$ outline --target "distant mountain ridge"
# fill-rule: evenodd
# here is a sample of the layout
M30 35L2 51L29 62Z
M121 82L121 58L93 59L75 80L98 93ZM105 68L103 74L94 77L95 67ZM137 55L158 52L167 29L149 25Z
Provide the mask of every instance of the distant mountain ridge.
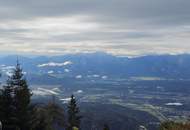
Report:
M49 57L43 56L35 57L31 58L22 56L18 56L18 58L24 69L28 74L48 74L48 71L52 73L59 74L63 74L66 76L73 76L82 75L86 76L91 75L98 75L112 77L136 77L140 76L145 77L151 77L174 78L176 79L181 78L190 79L190 54L176 55L153 55L138 57L136 58L118 57L104 53L93 53L91 54L74 54L59 56L55 56ZM12 55L13 56L0 57L0 61L1 71L3 71L3 67L12 66L16 63L17 56ZM47 64L51 63L51 65ZM38 66L43 65L40 67Z

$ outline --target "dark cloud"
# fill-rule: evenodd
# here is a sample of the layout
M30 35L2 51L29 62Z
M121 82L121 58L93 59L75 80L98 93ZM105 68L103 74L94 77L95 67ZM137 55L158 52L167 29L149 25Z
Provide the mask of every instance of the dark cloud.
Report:
M96 0L65 0L19 0L19 1L1 0L0 2L2 19L19 17L17 18L23 19L28 18L45 17L63 16L82 15L86 15L91 16L95 19L107 22L111 22L122 23L130 24L132 22L137 23L139 22L151 24L156 24L170 25L179 23L184 24L188 24L190 20L190 16L189 15L190 11L189 7L190 5L190 1L186 0L128 0L110 0L108 1Z
M190 29L190 1L188 0L111 0L107 1L97 0L21 0L17 1L9 0L0 0L0 42L1 50L14 51L15 48L11 49L11 46L17 47L16 52L22 51L29 52L38 48L42 53L51 50L56 53L62 51L56 46L61 46L64 51L70 51L66 44L70 42L69 46L71 49L82 51L91 51L87 48L93 46L93 51L100 50L116 54L115 53L119 51L123 54L130 54L130 52L137 55L151 51L151 53L159 53L157 52L169 53L188 52L190 49L186 45L190 41L188 40ZM21 43L25 45L24 47L20 48ZM157 49L151 50L152 47L158 48ZM37 48L36 45L40 45ZM169 50L170 47L173 50Z

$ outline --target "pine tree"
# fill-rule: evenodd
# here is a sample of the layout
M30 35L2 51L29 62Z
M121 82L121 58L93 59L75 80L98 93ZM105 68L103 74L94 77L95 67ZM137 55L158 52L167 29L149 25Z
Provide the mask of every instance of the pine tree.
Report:
M30 100L31 94L26 81L23 77L23 73L19 63L17 61L17 64L14 70L13 71L12 76L9 77L6 84L1 91L0 98L0 118L2 122L4 130L13 130L17 129L21 130L25 130L29 129L30 117L30 110L29 112Z
M81 117L79 114L80 112L76 102L76 100L73 94L71 97L71 99L68 105L68 130L72 130L74 126L75 127L76 127L80 129L80 125Z
M0 119L3 125L3 129L6 130L12 129L16 128L15 125L16 120L14 112L15 109L13 101L13 87L9 85L7 81L7 85L2 87L4 88L1 90L0 101Z
M17 60L17 64L16 67L13 72L13 75L11 77L9 83L10 81L11 86L15 87L14 88L14 98L15 112L16 116L15 114L17 120L17 124L20 129L21 130L25 130L29 129L31 117L30 112L30 108L29 110L30 104L30 99L32 95L28 87L26 79L23 76L23 72Z
M65 127L64 115L64 111L62 107L61 107L56 103L53 101L54 102L49 102L47 105L39 107L40 106L36 107L36 109L34 115L34 123L33 127L35 127L32 129L39 130L50 130L61 129Z
M15 87L13 83L13 76L9 76L6 85L4 85L2 91L1 89L0 100L0 119L3 125L3 129L6 130L13 129L17 129L18 127L16 122L19 120L16 118L16 114L15 99Z

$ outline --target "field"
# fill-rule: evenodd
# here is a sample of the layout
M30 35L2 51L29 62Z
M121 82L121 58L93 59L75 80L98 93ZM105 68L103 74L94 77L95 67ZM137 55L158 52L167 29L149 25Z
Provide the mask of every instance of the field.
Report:
M114 117L120 114L124 113L126 117L121 119L124 123L124 119L128 117L134 117L130 120L135 120L148 128L153 129L157 128L160 122L168 120L178 120L182 121L187 120L190 115L190 111L189 110L190 106L189 104L190 98L189 94L190 90L188 86L190 85L190 81L186 80L169 80L142 78L144 79L118 79L100 80L94 81L81 79L74 82L65 83L64 85L48 85L50 86L42 85L32 85L33 90L41 90L38 88L43 88L56 92L56 96L65 104L68 100L67 100L72 93L74 93L82 109L82 111L88 115L86 112L97 113L98 111L103 115L105 109L101 109L102 105L109 106L110 113L118 112L117 114L111 114L110 120L114 121ZM40 98L51 99L51 92L49 94L41 96ZM102 119L96 117L98 121ZM147 115L146 120L143 116ZM39 94L35 97L39 98ZM97 104L95 105L89 105L91 104ZM125 112L121 110L125 109ZM117 110L114 108L117 107Z

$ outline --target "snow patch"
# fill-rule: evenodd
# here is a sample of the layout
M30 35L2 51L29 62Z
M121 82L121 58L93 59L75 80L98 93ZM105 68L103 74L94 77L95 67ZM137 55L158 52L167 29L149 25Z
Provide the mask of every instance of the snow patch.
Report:
M71 71L68 69L64 69L64 72L68 72L67 73Z
M78 75L74 78L79 79L83 78L82 77L82 75Z
M102 79L107 79L109 77L107 76L102 76Z
M49 67L47 66L52 67L60 67L73 64L71 61L66 61L62 63L51 62L37 65L39 66L37 67Z
M59 93L54 91L52 90L54 89L51 90L43 88L37 88L36 90L32 90L32 93L35 95L44 96L55 95L59 95Z
M94 74L93 77L96 78L100 77L100 75Z
M46 72L49 74L53 74L55 72L51 70L51 71Z
M14 74L10 71L7 71L6 74L6 75L10 77Z
M70 98L65 98L63 99L59 99L61 100L63 104L67 103L72 99Z
M182 106L184 104L180 103L176 102L177 103L167 103L164 105L171 106Z
M74 64L70 61L67 61L62 64L64 65L69 65Z
M78 90L76 93L78 94L83 93L83 90Z
M52 91L61 92L60 88L53 88Z
M1 69L4 70L10 70L15 69L15 66L7 66L3 65Z

